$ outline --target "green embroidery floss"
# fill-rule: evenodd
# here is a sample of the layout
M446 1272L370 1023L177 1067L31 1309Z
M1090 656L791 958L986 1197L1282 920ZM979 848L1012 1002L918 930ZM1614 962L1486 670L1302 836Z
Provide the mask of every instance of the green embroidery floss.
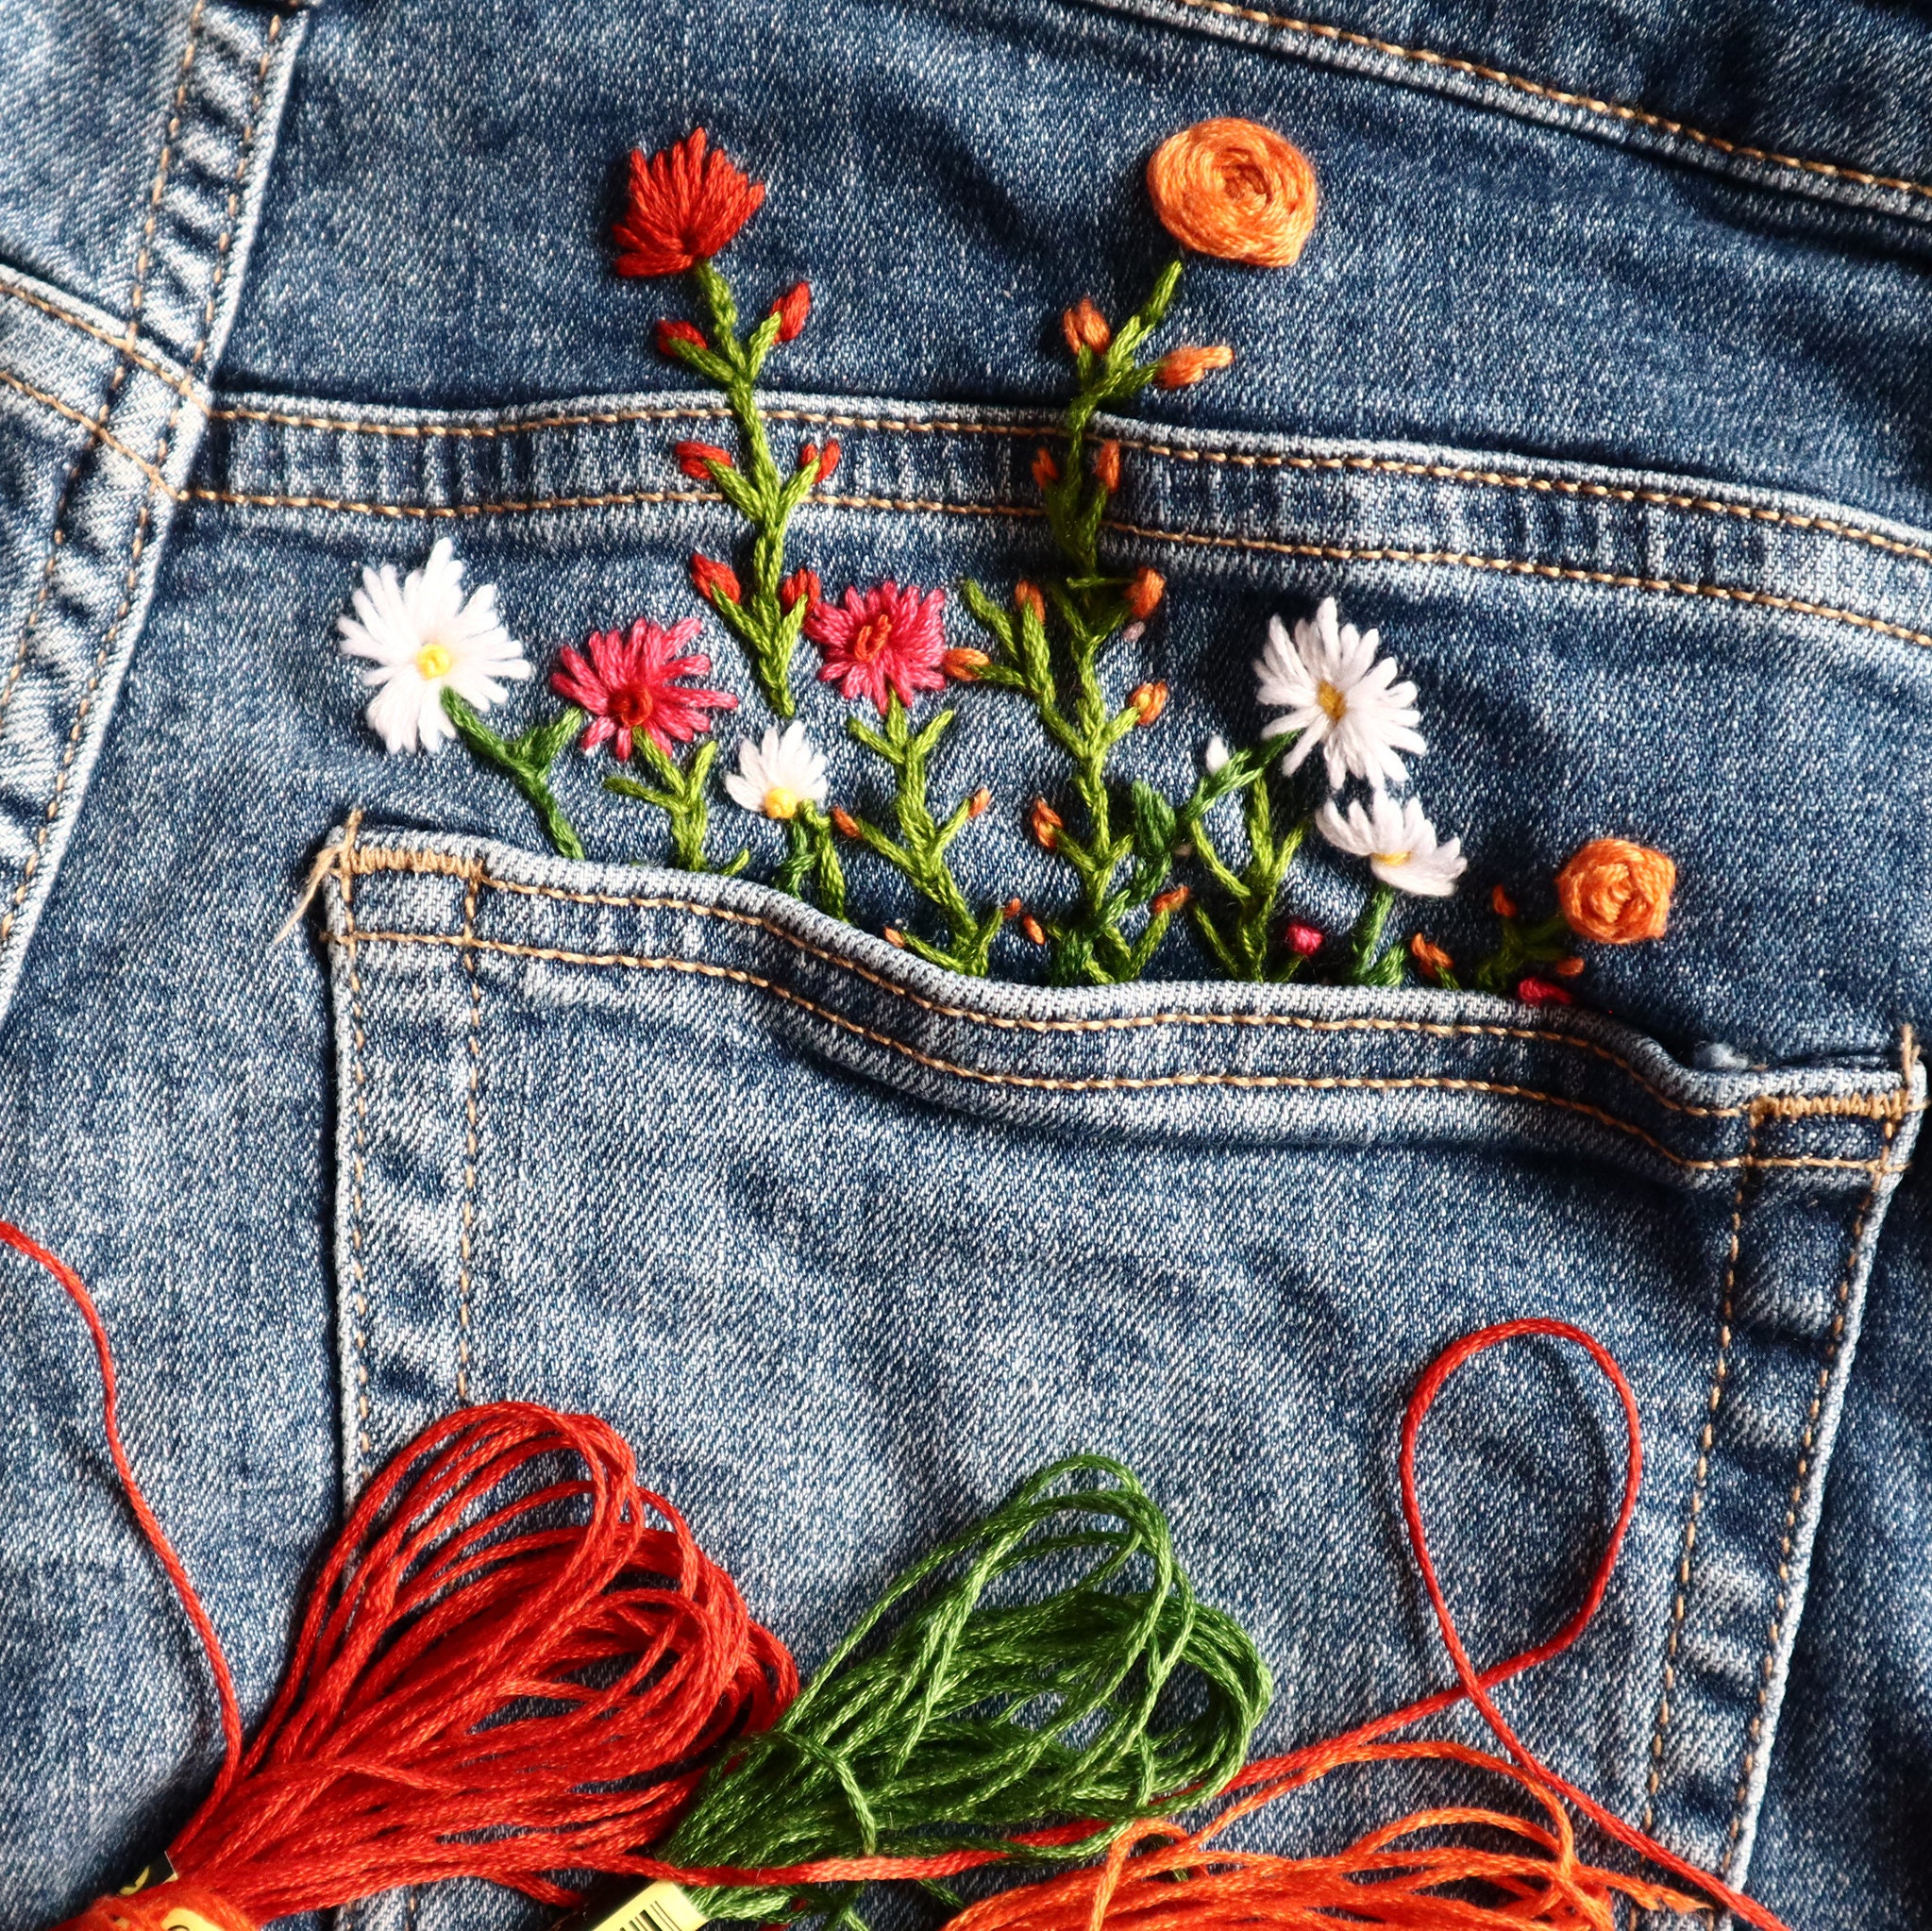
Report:
M1065 1459L1034 1474L1000 1509L904 1570L836 1648L779 1723L721 1758L659 1857L685 1871L785 1872L767 1886L686 1886L687 1901L707 1919L770 1923L815 1913L859 1927L853 1906L865 1877L894 1875L891 1861L955 1851L976 1854L952 1868L1000 1857L1062 1861L1092 1855L1130 1822L1212 1796L1237 1771L1272 1689L1267 1664L1235 1620L1199 1600L1178 1564L1166 1517L1125 1466L1090 1454ZM634 1899L598 1923L627 1922L642 1900ZM812 1874L826 1860L840 1860L837 1874ZM848 1860L875 1860L881 1868L854 1872Z

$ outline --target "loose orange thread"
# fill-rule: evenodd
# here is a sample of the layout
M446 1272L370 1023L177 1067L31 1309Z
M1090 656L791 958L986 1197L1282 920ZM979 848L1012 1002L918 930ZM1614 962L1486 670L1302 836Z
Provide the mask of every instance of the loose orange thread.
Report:
M1155 210L1164 227L1184 246L1217 258L1265 267L1287 266L1298 260L1315 226L1318 197L1313 168L1298 148L1271 129L1239 118L1218 118L1193 126L1163 142L1149 162L1147 181Z

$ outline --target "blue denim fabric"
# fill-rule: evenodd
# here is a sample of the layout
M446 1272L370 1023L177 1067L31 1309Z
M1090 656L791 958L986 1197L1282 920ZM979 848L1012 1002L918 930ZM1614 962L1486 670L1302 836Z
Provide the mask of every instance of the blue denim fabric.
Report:
M1553 1313L1597 1332L1632 1375L1647 1430L1646 1488L1612 1596L1583 1645L1504 1700L1556 1767L1805 1926L1922 1923L1932 1678L1921 1548L1932 1507L1924 1187L1907 1169L1925 1083L1904 1030L1932 1015L1924 729L1932 696L1924 22L1890 8L1793 0L1733 18L1532 0L1492 8L1363 6L1315 26L1189 1L900 0L839 10L353 0L320 8L32 0L0 23L0 1206L88 1274L119 1346L131 1452L227 1640L250 1713L271 1694L305 1566L367 1469L455 1402L518 1395L605 1413L808 1667L889 1569L1066 1448L1122 1454L1163 1500L1202 1591L1249 1623L1282 1686L1262 1745L1309 1739L1444 1677L1394 1511L1393 1435L1416 1375L1446 1341L1492 1318ZM535 660L631 616L690 614L685 556L730 546L732 524L666 453L716 416L648 340L683 292L613 278L605 239L626 153L703 123L772 190L724 261L749 307L809 277L814 322L774 362L773 436L843 440L837 482L795 526L796 557L843 583L1012 581L1044 553L1029 465L1067 378L1052 317L1084 292L1118 315L1164 255L1139 180L1155 141L1216 111L1276 125L1312 155L1326 200L1308 255L1279 275L1192 262L1176 329L1236 346L1233 372L1114 422L1126 463L1108 555L1167 573L1167 604L1106 675L1173 691L1131 768L1178 791L1212 732L1251 741L1264 626L1335 595L1421 686L1429 808L1471 856L1463 894L1423 922L1459 954L1481 942L1491 882L1531 898L1587 837L1640 836L1681 868L1670 937L1592 954L1587 1012L1454 993L1229 985L1178 930L1143 985L1055 991L1011 932L985 984L926 968L873 935L918 915L888 871L852 863L854 931L769 888L775 832L717 799L714 838L754 845L750 881L664 871L663 833L572 755L559 781L591 861L548 858L528 808L462 755L385 757L333 629L365 563L412 568L446 533ZM205 1789L215 1741L204 1671L111 1484L85 1343L65 1303L9 1259L0 1286L0 1926L42 1925L145 1859ZM1479 1657L1515 1650L1571 1606L1616 1503L1615 1414L1566 1355L1523 1346L1458 1378L1423 1446L1423 1496L1447 1584ZM1021 816L1056 770L1009 698L968 691L933 772L944 795L996 794L956 851L969 895L1047 900L1054 876ZM1402 1788L1362 1776L1269 1812L1253 1840L1310 1848L1395 1813ZM360 1911L383 1931L541 1919L461 1887ZM1294 911L1335 932L1361 903L1360 867L1311 851ZM800 708L843 795L866 794L835 694L807 678ZM303 938L271 944L312 862L356 814ZM707 621L718 678L748 699L721 740L763 725L734 646Z

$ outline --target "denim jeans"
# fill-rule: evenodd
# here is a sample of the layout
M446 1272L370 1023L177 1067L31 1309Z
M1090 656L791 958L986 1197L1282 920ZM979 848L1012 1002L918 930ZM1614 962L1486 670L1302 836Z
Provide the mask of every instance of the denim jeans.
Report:
M0 1207L88 1276L117 1343L132 1456L227 1641L251 1715L271 1696L305 1571L358 1484L435 1414L508 1396L602 1413L808 1670L889 1570L1065 1451L1118 1454L1166 1505L1197 1586L1253 1632L1280 1686L1256 1748L1306 1741L1447 1679L1397 1513L1393 1438L1416 1376L1453 1337L1516 1314L1579 1322L1623 1363L1646 1429L1644 1492L1608 1601L1582 1644L1503 1695L1523 1736L1608 1805L1803 1925L1904 1931L1932 1916L1924 1767L1932 1755L1932 1262L1912 1152L1925 1084L1909 1029L1932 1016L1924 725L1932 701L1931 111L1924 20L1852 0L1702 9L1359 1L1319 24L1199 0L876 0L847 8L504 0L20 0L0 30ZM1565 857L1604 834L1668 851L1679 883L1664 938L1592 950L1573 1004L1432 985L1230 981L1182 917L1136 982L1058 985L1016 917L970 979L887 942L925 915L894 868L848 847L845 919L777 886L781 828L713 796L714 855L752 852L740 878L674 868L661 825L570 751L554 781L589 856L556 856L517 791L462 751L387 754L336 630L366 565L415 571L444 536L541 669L594 630L700 616L726 762L768 722L731 639L686 581L690 553L731 555L736 525L669 445L730 436L715 397L651 346L684 289L612 274L625 160L701 126L769 192L723 260L749 311L809 279L814 311L761 396L778 447L840 441L838 476L798 511L793 544L825 584L944 587L948 643L982 646L958 590L1047 568L1034 464L1070 380L1055 316L1084 294L1124 316L1169 254L1141 181L1158 142L1218 113L1282 129L1316 164L1320 219L1292 271L1189 260L1174 326L1237 357L1213 382L1147 393L1100 424L1123 456L1101 553L1164 574L1162 607L1105 662L1110 693L1165 686L1164 713L1128 741L1134 777L1181 796L1213 737L1253 743L1267 625L1335 598L1417 681L1429 747L1417 778L1470 862L1457 896L1404 914L1461 958L1487 943L1494 885L1543 914ZM0 1281L0 1926L44 1924L142 1864L201 1797L219 1746L204 1670L111 1481L85 1337L48 1285L9 1261ZM1459 1375L1423 1440L1422 1498L1447 1586L1478 1659L1513 1653L1569 1613L1617 1507L1617 1413L1571 1358L1524 1345ZM950 849L971 903L1048 906L1062 879L1028 814L1066 768L1010 694L957 687L934 788L993 797ZM1265 1814L1252 1841L1310 1850L1398 1813L1395 1775L1338 1779ZM806 671L798 703L835 797L887 814L847 702ZM1311 837L1287 908L1335 948L1364 902L1363 866ZM519 1899L462 1887L359 1907L382 1931L544 1921ZM533 678L491 720L513 732L558 708ZM317 907L274 940L322 852Z

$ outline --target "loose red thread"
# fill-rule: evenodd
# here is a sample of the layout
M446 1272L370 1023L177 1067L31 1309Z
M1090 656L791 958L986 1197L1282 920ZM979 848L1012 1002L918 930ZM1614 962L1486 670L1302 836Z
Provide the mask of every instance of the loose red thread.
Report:
M693 1795L713 1745L772 1722L797 1693L797 1672L784 1645L750 1619L731 1578L702 1553L674 1507L637 1486L630 1447L601 1420L512 1402L462 1410L427 1429L361 1495L316 1579L281 1690L246 1752L233 1680L210 1617L136 1481L120 1436L111 1351L93 1301L74 1269L3 1220L0 1239L49 1269L81 1310L101 1364L109 1449L135 1515L201 1638L217 1686L226 1756L208 1799L168 1848L178 1880L147 1894L99 1899L71 1923L87 1931L138 1931L159 1906L197 1911L224 1931L449 1876L479 1876L559 1906L578 1896L548 1873L570 1869L626 1873L644 1868L635 1852L664 1835Z

